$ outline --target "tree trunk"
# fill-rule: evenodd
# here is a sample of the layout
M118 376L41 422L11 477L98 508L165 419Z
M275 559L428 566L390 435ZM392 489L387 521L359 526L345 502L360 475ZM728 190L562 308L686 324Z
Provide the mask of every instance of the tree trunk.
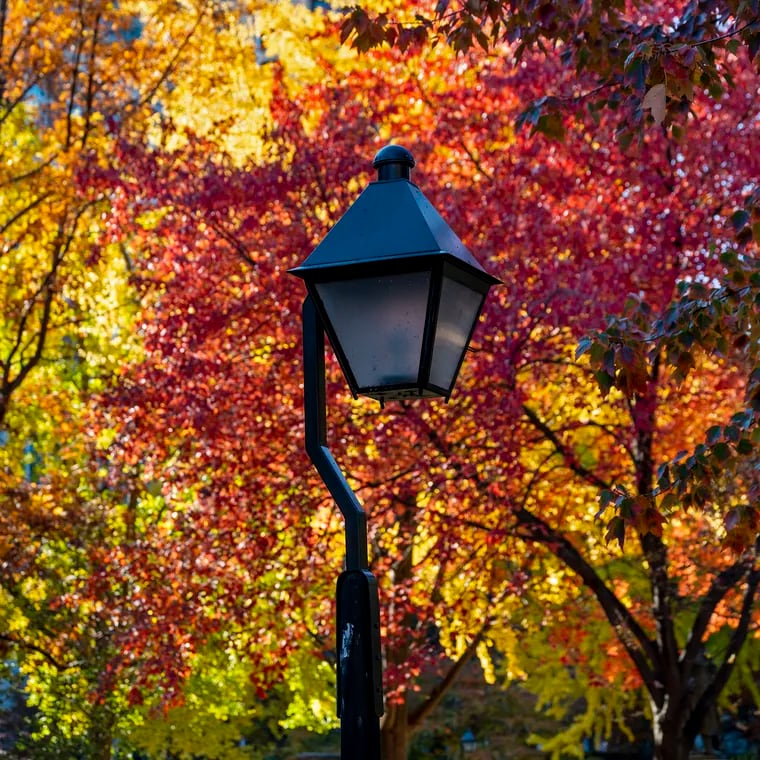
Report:
M668 736L666 735L661 737L659 745L655 740L653 759L656 760L685 760L689 757L690 751L684 744L682 739L677 736Z
M113 717L108 711L107 714L101 716L103 721L99 722L97 714L90 730L90 742L93 760L111 760L112 756L113 726Z
M692 707L686 704L676 695L667 695L660 707L651 702L654 749L653 760L687 760L694 743L698 729L704 716L699 716L695 722Z
M381 724L381 755L384 760L407 760L409 747L410 731L408 721L408 708L405 694L404 701L397 704L386 705L386 711Z
M414 576L413 554L412 550L417 529L416 495L414 490L402 487L396 497L396 502L399 508L397 513L398 531L397 557L393 563L390 574L395 588L404 589L409 587ZM406 688L398 689L393 702L385 702L385 713L381 721L381 760L407 760L411 732ZM387 665L395 668L404 667L410 656L410 643L403 631L411 629L415 623L409 610L405 610L397 624L401 623L400 628L401 633L388 638L385 643L386 648L385 652ZM396 618L395 601L391 598L389 608L389 619Z

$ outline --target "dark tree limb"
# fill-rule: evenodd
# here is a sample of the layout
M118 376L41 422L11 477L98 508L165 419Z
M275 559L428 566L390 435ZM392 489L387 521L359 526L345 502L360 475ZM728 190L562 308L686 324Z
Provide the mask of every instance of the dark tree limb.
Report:
M523 539L545 545L552 553L579 576L585 586L593 593L612 626L618 638L631 658L650 692L656 689L656 676L660 663L660 654L652 641L629 610L609 588L595 570L566 537L552 528L542 520L525 509L520 509L515 516L520 527L525 529L518 534Z
M601 489L607 489L611 488L611 484L601 478L593 472L582 466L559 438L555 431L550 428L538 415L538 414L527 405L523 404L522 409L529 420L553 445L557 453L564 458L566 466L573 472L587 482Z
M77 665L79 663L64 663L58 660L49 652L39 645L25 641L10 634L4 633L0 633L0 640L4 641L27 650L35 652L41 655L58 670L62 671Z

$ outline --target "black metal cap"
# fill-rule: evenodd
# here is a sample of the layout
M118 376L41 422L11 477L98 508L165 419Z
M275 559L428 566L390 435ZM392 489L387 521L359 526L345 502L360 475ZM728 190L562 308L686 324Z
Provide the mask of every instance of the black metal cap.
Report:
M410 180L411 169L415 166L415 161L411 153L406 149L398 145L390 145L381 149L375 156L373 162L373 166L378 172L378 181L384 181L400 179Z

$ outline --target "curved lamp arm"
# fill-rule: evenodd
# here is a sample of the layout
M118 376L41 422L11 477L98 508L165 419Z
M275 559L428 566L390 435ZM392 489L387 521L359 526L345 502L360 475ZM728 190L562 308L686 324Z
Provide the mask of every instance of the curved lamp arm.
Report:
M324 328L311 297L307 296L303 303L302 312L304 367L305 449L339 508L345 520L346 552L346 570L363 570L368 568L367 537L367 525L366 514L327 447L326 403L325 396L325 351Z

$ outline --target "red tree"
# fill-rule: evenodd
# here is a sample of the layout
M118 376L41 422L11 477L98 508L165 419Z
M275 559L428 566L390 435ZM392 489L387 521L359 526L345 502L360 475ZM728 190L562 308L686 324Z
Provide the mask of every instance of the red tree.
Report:
M668 547L657 512L646 509L611 533L638 539L631 554L649 580L650 592L629 605L599 570L619 548L580 541L580 531L593 531L594 490L612 493L617 483L640 495L650 494L657 462L692 440L694 414L719 415L737 398L737 382L730 367L705 372L710 381L721 373L723 397L713 413L696 393L677 398L663 374L648 375L634 400L589 401L588 367L572 363L570 350L587 331L603 326L607 313L621 313L631 292L659 308L670 302L680 278L714 278L722 269L708 248L730 243L721 214L755 173L755 121L735 129L756 80L745 71L717 109L695 101L702 117L684 142L654 131L628 154L610 139L616 123L603 115L592 130L580 112L565 116L563 144L514 132L511 125L526 100L566 76L552 56L541 57L539 69L495 60L420 58L408 72L399 53L378 54L378 66L351 74L339 87L328 79L292 104L281 90L273 103L270 163L237 168L211 146L190 137L185 149L172 153L124 142L109 173L85 178L88 187L110 193L114 234L139 256L135 279L149 305L142 324L147 356L104 401L104 419L119 431L108 453L114 486L134 494L135 482L160 482L167 514L102 557L102 583L126 590L112 599L126 620L122 642L127 657L143 658L143 674L184 674L176 652L188 651L224 625L256 626L255 615L264 614L261 685L285 669L289 646L310 631L321 640L332 624L310 594L324 595L338 568L324 561L320 540L338 527L301 452L299 310L302 292L284 270L300 262L358 193L372 155L390 135L412 149L420 167L413 177L478 258L505 281L491 301L457 393L450 405L350 406L335 384L331 389L331 435L371 515L373 563L381 580L388 703L383 729L385 757L404 758L409 737L490 631L507 624L505 599L526 591L526 581L547 555L570 568L579 596L597 601L650 695L660 758L685 757L704 710L716 701L744 639L758 579L753 554L711 560L712 585L698 598L690 645L680 650L673 625L680 598L672 593L677 547ZM684 698L694 663L706 653L708 624L733 584L747 581L743 608L731 618L736 636L712 683L691 702ZM469 641L454 661L443 661L433 624L450 640L455 620ZM409 698L418 674L431 661L442 669L437 687L415 703ZM726 147L747 159L741 165L725 160ZM604 425L588 420L595 408L604 409ZM578 495L571 510L563 498L568 489ZM525 460L525 452L541 452L545 461ZM471 578L470 589L458 596L462 577ZM584 435L595 457L581 456Z

